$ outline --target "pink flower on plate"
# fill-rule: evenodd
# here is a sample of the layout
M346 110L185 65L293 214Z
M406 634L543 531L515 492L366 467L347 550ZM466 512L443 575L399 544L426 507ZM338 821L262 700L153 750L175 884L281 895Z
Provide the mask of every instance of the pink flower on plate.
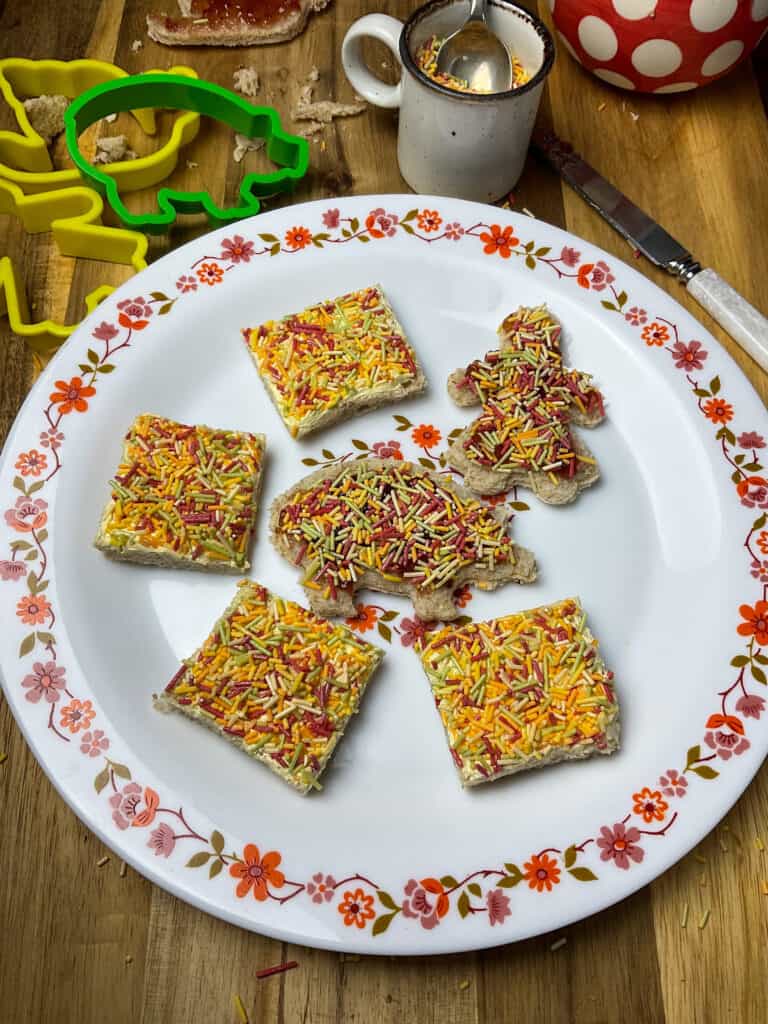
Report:
M85 756L96 757L108 749L110 744L109 740L104 734L103 730L97 729L98 730L88 731L83 734L80 739L80 750Z
M27 575L27 568L24 563L6 560L0 561L0 579L5 580L10 580L15 581Z
M254 243L251 241L247 241L240 235L236 235L231 239L225 239L222 243L221 259L229 259L232 263L249 262L254 253Z
M768 583L768 561L753 560L751 564L751 576L763 583Z
M495 889L487 892L486 902L489 915L489 921L491 926L503 923L506 917L511 916L510 899L499 889Z
M39 498L19 497L14 508L5 511L5 521L12 528L21 533L28 533L43 527L47 521L47 502Z
M176 287L179 292L186 293L196 291L198 287L197 279L190 275L181 275L176 282Z
M118 303L117 307L120 312L118 318L120 324L125 328L140 330L145 328L148 324L152 311L151 307L141 295L133 299L127 299Z
M142 787L134 782L129 782L120 790L111 796L109 802L113 810L112 818L115 823L121 830L127 829L136 815L138 806L141 801Z
M465 230L459 222L451 222L445 226L444 233L445 237L450 240L457 241L464 235Z
M737 438L738 445L742 448L747 449L761 449L765 447L766 443L763 436L754 431L744 432Z
M598 261L592 269L590 279L591 286L594 291L602 291L615 280L614 276L610 273L610 267L603 261Z
M147 844L154 852L156 856L161 856L167 859L173 851L176 841L175 835L171 827L166 823L162 823L150 833Z
M658 784L665 795L670 796L682 797L686 795L688 783L686 778L675 769L668 769L665 773L660 776Z
M747 739L732 732L727 732L722 729L705 732L704 741L717 755L721 760L728 760L734 755L738 756L750 748L750 744Z
M99 340L103 341L107 343L116 337L119 333L118 329L112 324L102 320L102 323L92 331L92 336Z
M331 875L324 875L320 872L313 875L312 880L307 884L306 889L307 893L311 896L314 903L319 904L324 901L329 902L333 899L336 882L335 878Z
M633 326L639 326L645 324L647 321L647 311L636 306L632 306L625 314L625 320Z
M616 867L626 871L630 866L630 860L639 864L644 858L644 850L637 844L640 837L640 830L634 827L627 829L623 823L615 823L612 829L606 826L601 827L601 836L597 838L597 844L601 851L600 858L604 861L613 860Z
M392 440L385 442L377 442L372 445L372 450L379 458L392 458L396 460L402 460L403 456L400 442Z
M682 341L678 341L672 346L671 353L676 367L685 370L701 370L708 356L708 352L703 349L701 342L695 340L686 345Z
M746 718L750 718L759 719L765 708L765 699L757 695L743 695L737 702L735 706L736 711L738 711Z
M391 237L395 235L397 226L399 219L397 215L393 213L388 213L382 208L376 208L367 217L365 221L365 227L371 237L380 239L386 236Z
M402 913L406 917L419 919L423 928L432 930L447 913L449 908L449 900L442 885L436 878L425 878L419 883L414 879L410 879L404 888L405 897L402 904Z
M52 428L50 430L44 431L40 434L40 443L42 447L49 448L53 451L59 448L65 437L64 433Z
M66 670L57 666L54 661L49 661L44 664L40 662L35 662L32 667L32 672L23 678L21 685L28 690L25 695L27 700L33 703L38 703L43 696L48 703L54 703L58 701L66 683L65 678Z
M338 228L340 221L340 212L338 208L330 208L322 216L322 222L324 226L330 229L334 229Z
M571 247L566 246L561 250L560 259L567 267L575 267L579 262L581 256L580 252Z
M434 623L422 620L416 615L413 620L406 617L402 618L400 623L401 629L401 644L406 647L413 646L418 650L427 633L434 625Z

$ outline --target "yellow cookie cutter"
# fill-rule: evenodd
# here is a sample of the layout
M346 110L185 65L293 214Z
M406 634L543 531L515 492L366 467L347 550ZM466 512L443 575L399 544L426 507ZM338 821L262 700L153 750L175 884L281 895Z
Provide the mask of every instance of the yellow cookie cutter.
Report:
M139 232L101 225L103 201L96 191L80 186L27 196L16 184L0 179L0 214L9 214L19 218L28 232L33 234L51 231L57 246L64 255L91 258L130 265L138 272L146 267L147 238ZM7 313L12 331L25 339L36 352L45 353L60 345L78 325L59 324L49 319L36 322L31 321L24 288L18 270L7 255L0 258L0 315ZM89 314L106 295L114 291L112 287L103 284L84 299Z
M76 168L55 169L44 141L31 125L19 94L26 96L58 94L73 99L82 92L97 85L127 76L127 72L113 64L94 60L59 61L8 58L0 60L0 93L15 116L20 132L0 131L0 178L13 182L28 193L38 193L80 184L82 180ZM169 139L155 152L134 160L117 162L106 166L104 170L116 181L123 193L155 185L170 175L176 167L180 149L194 139L199 129L200 114L189 110L176 119ZM157 129L154 109L147 108L132 112L145 134L154 135ZM195 70L184 65L168 69L168 73L197 78Z

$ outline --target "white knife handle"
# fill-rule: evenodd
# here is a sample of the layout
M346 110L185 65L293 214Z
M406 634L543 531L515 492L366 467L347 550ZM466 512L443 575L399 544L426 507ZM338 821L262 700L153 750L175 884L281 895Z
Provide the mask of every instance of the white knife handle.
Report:
M712 269L704 269L693 276L685 286L691 294L731 336L743 350L749 354L762 369L768 371L768 320Z

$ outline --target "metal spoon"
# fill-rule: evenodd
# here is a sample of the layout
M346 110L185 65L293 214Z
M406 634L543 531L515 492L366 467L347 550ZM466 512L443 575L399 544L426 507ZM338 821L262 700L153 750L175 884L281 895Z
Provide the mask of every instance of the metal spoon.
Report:
M487 0L471 0L468 18L462 27L447 38L439 51L437 62L437 71L467 81L470 91L489 93L505 91L511 88L513 77L512 65L509 53L504 45L488 27L486 19Z

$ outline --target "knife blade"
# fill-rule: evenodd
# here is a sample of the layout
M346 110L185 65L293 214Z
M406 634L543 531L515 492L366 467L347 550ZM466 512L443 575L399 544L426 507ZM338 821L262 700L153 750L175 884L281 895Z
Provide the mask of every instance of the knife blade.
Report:
M533 141L534 148L591 207L652 263L677 277L692 295L734 339L764 370L768 370L768 320L711 268L703 268L689 251L581 157L571 145L549 131L536 131Z

